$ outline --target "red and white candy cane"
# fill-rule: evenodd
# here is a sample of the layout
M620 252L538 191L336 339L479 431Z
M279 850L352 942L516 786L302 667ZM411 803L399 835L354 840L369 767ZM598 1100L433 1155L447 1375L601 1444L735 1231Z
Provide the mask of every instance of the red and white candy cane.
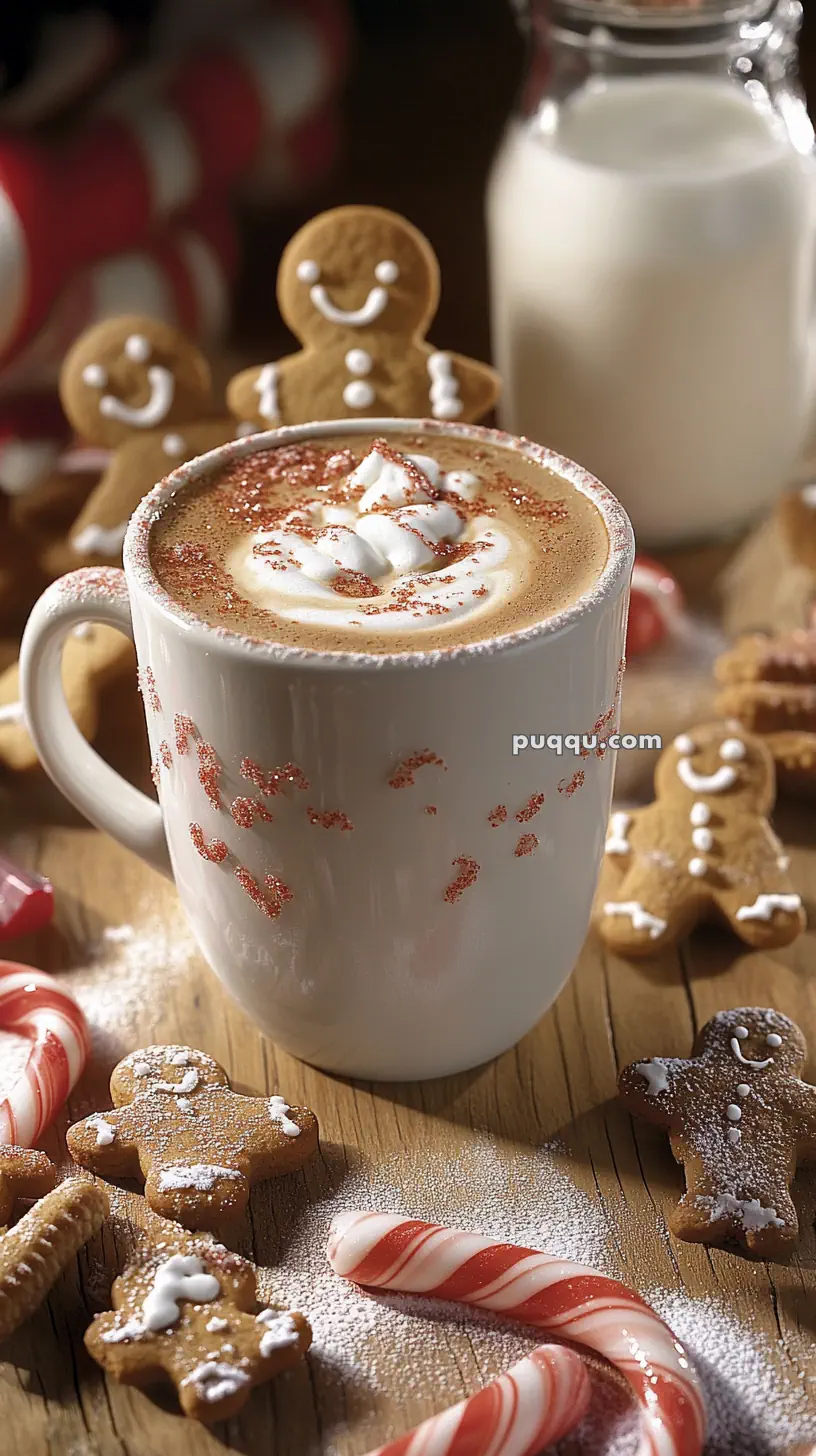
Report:
M588 1408L592 1388L586 1367L577 1353L560 1345L540 1346L496 1380L471 1397L429 1419L405 1435L371 1452L368 1456L536 1456L543 1448L561 1439L579 1423Z
M642 1299L619 1282L579 1264L474 1234L387 1214L347 1212L333 1222L327 1254L332 1268L341 1276L359 1284L428 1297L453 1300L495 1311L595 1350L622 1373L637 1396L641 1411L641 1437L637 1456L701 1456L705 1434L705 1409L699 1385L683 1346Z
M32 967L7 961L0 961L0 1027L32 1041L32 1049L22 1074L0 1104L0 1145L14 1144L29 1147L37 1140L65 1102L85 1066L90 1050L88 1030L84 1015L75 1000L53 977Z

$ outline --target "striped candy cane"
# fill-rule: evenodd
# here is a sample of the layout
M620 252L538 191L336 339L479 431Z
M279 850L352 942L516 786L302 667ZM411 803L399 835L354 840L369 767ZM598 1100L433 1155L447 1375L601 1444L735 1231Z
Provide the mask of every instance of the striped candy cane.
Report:
M540 1346L501 1377L470 1398L429 1419L404 1436L373 1451L368 1456L533 1456L560 1439L579 1423L589 1406L591 1387L586 1367L577 1353L562 1346Z
M0 1145L15 1144L29 1148L37 1140L66 1100L85 1066L90 1049L87 1025L83 1014L73 997L50 975L18 963L0 961L0 1026L32 1041L32 1049L23 1072L0 1105Z
M636 1394L641 1410L642 1434L637 1456L700 1456L705 1434L705 1413L700 1387L683 1347L644 1301L622 1284L584 1266L536 1251L435 1225L384 1214L351 1212L340 1215L333 1223L327 1252L330 1264L338 1274L359 1284L464 1303L498 1312L595 1350L622 1373Z

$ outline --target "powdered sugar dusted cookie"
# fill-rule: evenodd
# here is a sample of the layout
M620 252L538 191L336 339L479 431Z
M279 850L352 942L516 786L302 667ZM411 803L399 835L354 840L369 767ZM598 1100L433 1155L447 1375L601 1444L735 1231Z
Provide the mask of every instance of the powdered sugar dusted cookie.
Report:
M83 333L66 356L60 377L60 394L66 414L79 435L90 444L113 450L112 458L71 529L63 560L49 557L49 566L66 570L87 563L120 561L125 529L133 511L145 493L177 466L233 437L235 423L217 415L213 400L209 365L202 354L180 331L154 319L133 314L104 320Z
M261 430L313 420L382 416L474 421L493 406L500 390L498 376L487 366L463 356L435 349L424 338L436 311L440 289L438 260L426 238L403 217L374 206L346 206L321 214L301 228L284 250L278 273L278 300L283 318L304 346L300 353L240 372L230 383L226 396L235 416Z
M619 1096L630 1111L668 1131L674 1156L685 1168L686 1192L669 1219L673 1232L684 1240L715 1244L734 1237L761 1257L784 1257L798 1240L798 1220L789 1189L798 1163L816 1156L816 1088L800 1080L808 1051L801 1031L790 1019L772 1009L742 1008L719 1013L698 1033L690 1060L657 1057L625 1067L619 1078Z
M195 1229L213 1228L244 1212L252 1183L298 1169L315 1151L318 1140L317 1120L309 1109L289 1106L281 1096L247 1097L232 1091L225 1070L204 1052L181 1046L151 1046L130 1054L114 1068L110 1082L114 1110L98 1113L70 1127L66 1139L74 1161L108 1177L144 1177L147 1202L156 1213Z
M181 1237L142 1254L113 1284L112 1295L113 1310L96 1316L84 1336L88 1352L115 1380L142 1387L164 1379L174 1383L184 1413L207 1423L229 1418L243 1406L252 1388L298 1362L311 1344L311 1329L302 1314L271 1308L258 1309L254 1271L249 1263L210 1240Z
M61 1272L70 1264L79 1250L98 1231L109 1211L107 1195L102 1187L85 1177L68 1178L55 1188L47 1188L53 1180L54 1170L44 1155L17 1148L5 1149L0 1167L6 1166L0 1177L0 1193L8 1213L8 1198L42 1196L13 1227L0 1230L0 1340L7 1338L41 1303Z
M676 941L702 919L720 918L747 944L764 948L788 944L805 928L805 912L788 874L788 859L767 818L775 799L775 765L766 746L733 722L701 725L677 737L659 758L655 775L656 802L641 810L613 815L605 855L621 876L613 894L603 901L599 929L604 942L630 956L647 955Z

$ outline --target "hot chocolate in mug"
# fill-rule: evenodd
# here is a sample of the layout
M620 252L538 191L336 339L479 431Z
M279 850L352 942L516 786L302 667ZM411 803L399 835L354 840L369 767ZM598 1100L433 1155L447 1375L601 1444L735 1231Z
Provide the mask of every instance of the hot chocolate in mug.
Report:
M60 789L91 821L172 878L205 959L248 1016L288 1052L329 1071L371 1079L429 1078L472 1067L507 1049L530 1030L558 993L575 964L589 921L611 801L614 752L599 747L616 723L634 542L619 502L584 470L536 445L475 426L387 419L320 423L239 439L179 468L140 504L126 532L123 569L80 570L51 585L32 611L20 654L25 719L45 768ZM551 469L593 502L609 536L609 555L590 589L554 616L506 635L442 649L373 655L282 646L209 625L168 597L151 567L149 543L163 505L253 452L339 435L383 434L393 443L417 433L457 438L474 451L489 441ZM86 621L107 623L132 636L136 649L159 803L125 782L82 738L69 715L60 684L60 655L69 632ZM576 754L543 743L599 731L599 746ZM518 751L524 737L543 746Z

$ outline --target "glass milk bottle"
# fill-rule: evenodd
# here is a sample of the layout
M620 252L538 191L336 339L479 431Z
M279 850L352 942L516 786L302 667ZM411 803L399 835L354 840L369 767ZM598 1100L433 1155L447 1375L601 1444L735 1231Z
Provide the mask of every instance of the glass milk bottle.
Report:
M745 526L776 498L793 471L812 426L816 196L813 133L797 81L796 37L801 19L801 4L716 0L629 4L608 0L534 0L529 17L531 64L521 114L510 122L494 164L487 199L495 361L503 377L502 425L578 459L624 501L642 545L660 547L728 535Z

